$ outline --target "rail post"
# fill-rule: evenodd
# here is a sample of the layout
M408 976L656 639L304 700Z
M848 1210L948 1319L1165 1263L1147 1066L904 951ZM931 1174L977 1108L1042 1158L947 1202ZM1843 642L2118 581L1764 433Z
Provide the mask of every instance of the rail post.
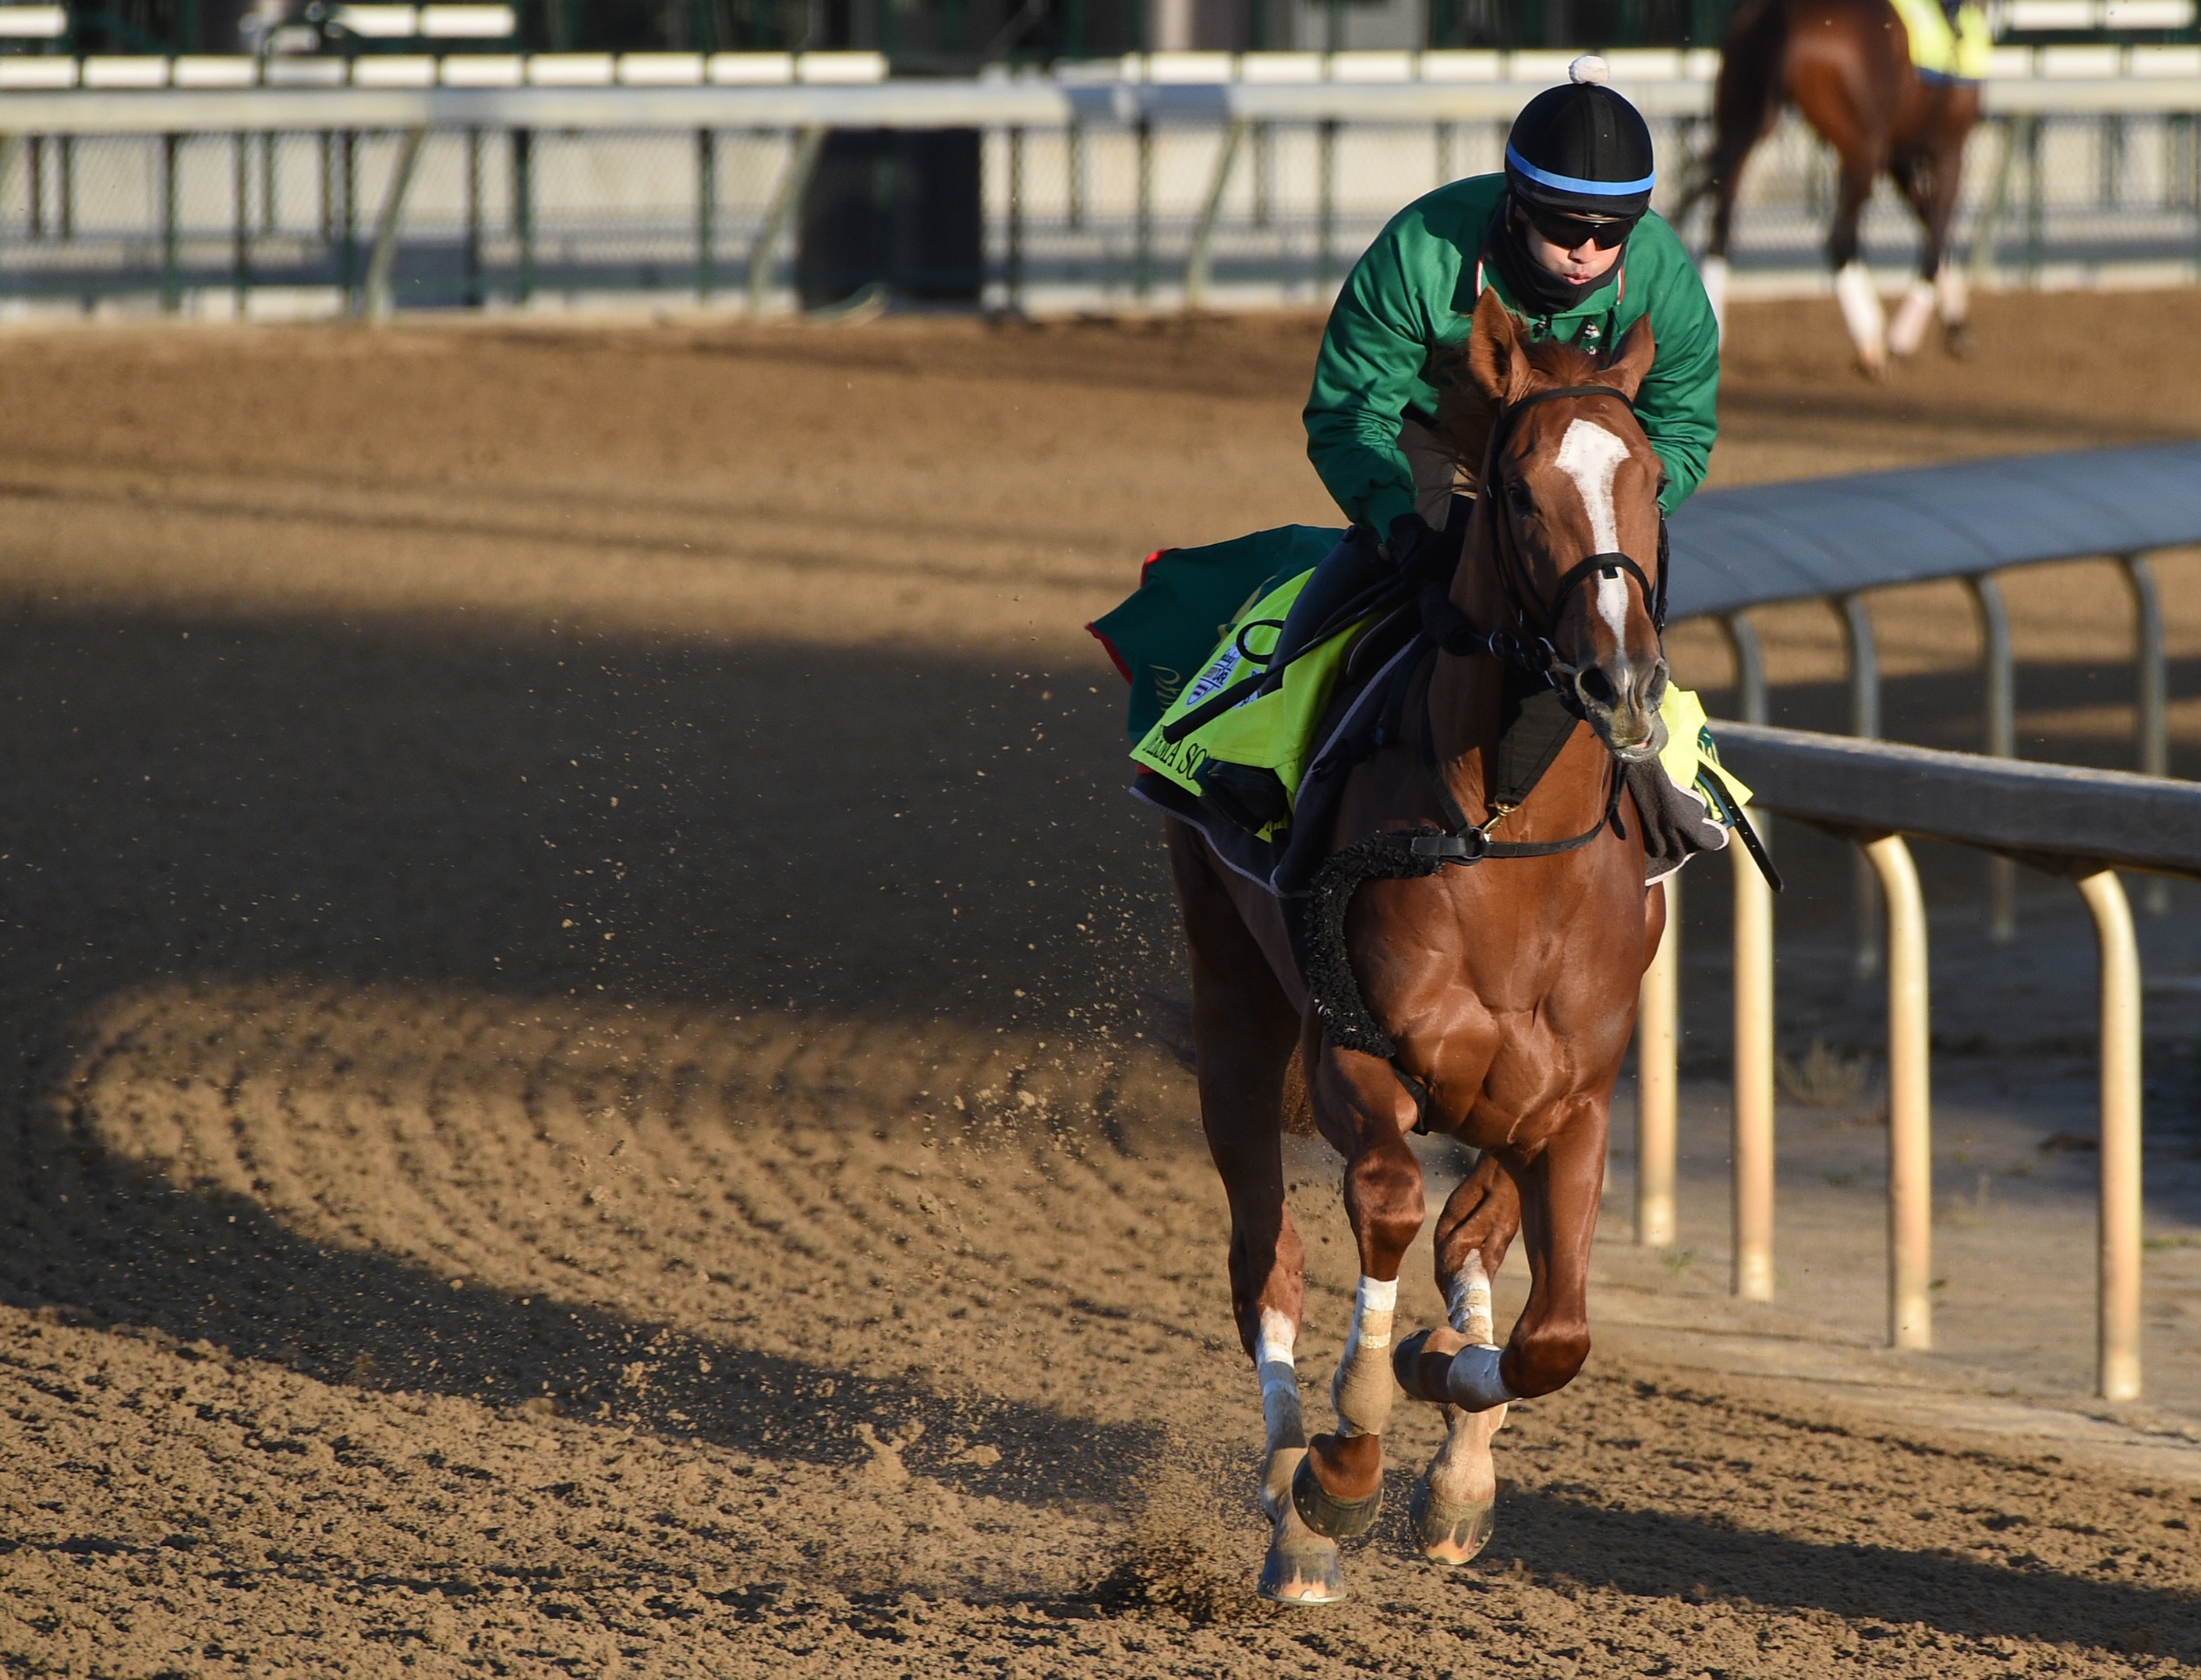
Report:
M1212 275L1212 245L1232 171L1249 125L1243 120L1233 120L1226 129L1186 262L1183 283L1185 308L1193 310L1203 306Z
M1142 115L1135 127L1136 164L1133 291L1136 300L1144 303L1150 294L1153 274L1153 138L1151 121Z
M1022 313L1024 296L1024 131L1021 126L1010 128L1007 133L1007 254L1004 291L1006 308L1012 314Z
M1988 573L1967 578L1981 630L1986 751L1990 755L2010 759L2016 756L2014 653L2008 613L1996 579ZM2004 855L1990 855L1987 861L1988 897L1987 931L1993 943L2009 943L2016 939L2016 862Z
M536 278L536 241L532 131L517 127L511 132L512 202L511 213L513 231L517 246L517 272L514 287L514 303L524 306L531 300Z
M2167 691L2163 624L2160 598L2151 566L2144 554L2120 555L2120 562L2134 599L2139 772L2145 775L2168 776ZM2141 902L2150 914L2166 914L2169 907L2168 882L2159 878L2150 879Z
M1637 1154L1635 1192L1635 1241L1640 1247L1671 1248L1676 1238L1675 1194L1677 1131L1677 1067L1681 900L1678 876L1670 874L1664 882L1665 921L1661 940L1641 979L1638 1019Z
M172 132L161 136L161 163L162 262L161 306L162 314L178 314L181 306L179 262L179 156L184 137Z
M1840 596L1836 605L1842 620L1847 657L1852 735L1863 738L1877 738L1881 732L1881 688L1876 649L1869 608L1861 596L1852 594ZM1852 890L1856 975L1860 979L1869 978L1880 970L1881 957L1880 919L1876 902L1875 868L1861 856L1854 867Z
M481 128L475 126L466 131L464 199L465 203L465 228L462 257L463 302L467 308L478 309L484 303L482 230L483 139Z
M1326 301L1332 278L1335 212L1335 167L1338 124L1334 120L1324 120L1318 126L1317 283L1318 301Z
M379 212L361 290L362 313L367 320L377 325L387 322L393 308L392 278L405 202L414 179L426 130L415 126L404 132L401 150Z
M716 287L715 266L715 214L717 204L717 147L714 130L701 126L696 132L696 291L698 305L707 305Z
M1744 847L1732 841L1729 849L1733 869L1734 1013L1732 1143L1733 1292L1743 1300L1768 1302L1774 1297L1775 1138L1774 923L1771 890ZM1761 646L1746 614L1734 612L1722 619L1734 657L1739 711L1744 723L1765 724L1768 702ZM1770 823L1760 818L1761 838L1770 846Z
M1734 873L1734 1099L1732 1124L1733 1293L1745 1301L1767 1302L1774 1298L1775 1140L1773 903L1771 890L1744 845L1732 839L1728 848Z
M1891 1346L1922 1351L1931 1348L1932 1194L1928 956L1925 913L1916 867L1902 836L1891 834L1863 843L1864 852L1878 877L1887 907L1888 1076L1889 1320Z
M753 318L762 315L774 254L783 232L795 215L825 143L826 130L822 126L810 126L796 132L788 162L783 171L751 251L747 274L747 311Z
M251 208L249 166L251 151L249 136L241 132L232 136L233 158L234 225L232 240L233 316L240 322L248 317L250 285Z
M340 136L339 149L342 202L339 271L345 314L358 313L361 278L359 266L357 211L359 132L347 128Z
M2098 1390L2103 1398L2119 1401L2137 1399L2141 1392L2142 1098L2140 971L2130 907L2115 871L2104 869L2078 878L2077 885L2093 918L2098 951L2100 1066Z

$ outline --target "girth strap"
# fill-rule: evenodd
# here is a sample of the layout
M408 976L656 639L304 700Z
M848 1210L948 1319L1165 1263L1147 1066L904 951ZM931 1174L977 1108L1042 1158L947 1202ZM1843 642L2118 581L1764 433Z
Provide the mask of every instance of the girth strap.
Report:
M1445 778L1435 749L1432 678L1424 684L1420 749L1421 763L1445 822L1445 831L1435 834L1420 832L1406 837L1411 854L1417 858L1468 866L1489 859L1511 859L1556 855L1584 847L1616 819L1623 781L1617 760L1611 761L1611 784L1605 808L1591 827L1568 839L1541 842L1503 842L1489 839L1486 830L1514 808L1502 805L1488 825L1475 825L1459 805Z

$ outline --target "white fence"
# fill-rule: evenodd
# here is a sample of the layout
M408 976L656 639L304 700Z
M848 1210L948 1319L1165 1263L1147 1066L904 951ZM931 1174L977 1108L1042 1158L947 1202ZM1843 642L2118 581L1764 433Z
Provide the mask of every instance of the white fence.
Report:
M1372 54L1149 57L1079 74L976 81L875 81L876 60L833 54L831 67L772 55L613 58L311 60L287 70L249 61L0 60L0 308L15 314L157 307L202 314L319 313L394 307L527 307L678 297L784 310L794 299L794 229L819 135L831 129L973 129L982 133L983 302L1038 308L1323 303L1365 244L1400 206L1443 181L1494 167L1517 107L1562 71L1561 55ZM2053 284L2201 279L2201 50L2160 49L2157 58L2072 67L2121 72L1992 82L1988 120L1974 140L1957 241L1983 284ZM1746 181L1735 259L1739 291L1817 287L1833 174L1822 147L1792 120L1758 153ZM1620 64L1620 83L1653 121L1667 209L1705 137L1708 54L1639 54ZM1868 257L1896 283L1910 266L1916 240L1907 214L1884 192L1864 226ZM220 85L313 70L344 85ZM114 87L121 64L148 85ZM21 86L37 73L73 86Z

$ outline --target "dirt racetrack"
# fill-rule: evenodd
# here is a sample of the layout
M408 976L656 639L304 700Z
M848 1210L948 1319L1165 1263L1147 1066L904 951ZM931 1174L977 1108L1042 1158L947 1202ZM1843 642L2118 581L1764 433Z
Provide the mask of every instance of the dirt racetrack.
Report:
M724 326L61 332L0 338L0 1067L15 1068L0 1219L0 1664L20 1674L1317 1675L2176 1674L2201 1669L2201 1473L2139 1474L2125 1460L1890 1423L1830 1391L1668 1367L1635 1342L1508 1424L1497 1540L1458 1576L1408 1558L1402 1512L1435 1425L1403 1406L1388 1516L1348 1557L1349 1604L1288 1614L1255 1602L1257 1390L1228 1323L1222 1211L1178 1054L1183 981L1153 829L1123 799L1119 685L1079 626L1123 593L1148 549L1332 514L1300 455L1297 419L1317 323L1282 319L998 327L952 320L761 332ZM1830 303L1740 309L1716 481L2201 432L2201 294L1982 300L1979 359L1856 382ZM2125 762L2125 604L2098 567L2013 579L2029 754ZM1882 611L1893 734L1955 745L1975 739L1968 610L1955 590L1916 590ZM1312 1144L1292 1158L1312 1272L1302 1368L1317 1417L1355 1272L1329 1166ZM1785 717L1831 723L1839 702L1833 624L1803 608L1765 620ZM2175 697L2201 693L2201 564L2164 562ZM1802 855L1796 927L1839 926L1840 860ZM2194 1082L2164 1087L2150 1120L2186 1156L2201 1139ZM2167 1077L2192 1082L2191 1004L2153 1021ZM1726 682L1717 643L1685 627L1675 643L1685 680ZM1407 1263L1404 1314L1436 1319L1424 1248ZM2201 710L2176 708L2180 773L2201 768ZM1989 1049L2023 1070L2038 1022Z

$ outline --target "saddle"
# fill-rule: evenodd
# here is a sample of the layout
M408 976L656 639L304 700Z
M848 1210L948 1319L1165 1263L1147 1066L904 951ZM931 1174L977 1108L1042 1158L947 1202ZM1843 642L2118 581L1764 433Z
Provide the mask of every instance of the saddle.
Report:
M1277 634L1317 561L1348 532L1288 526L1203 548L1163 550L1148 558L1136 593L1089 627L1130 684L1135 796L1200 829L1225 866L1284 900L1295 930L1331 851L1337 807L1352 768L1409 733L1436 655L1412 580L1401 579L1341 608L1283 671L1271 667ZM1664 710L1670 744L1661 761L1628 767L1614 786L1614 822L1623 787L1644 832L1647 881L1660 880L1700 851L1723 849L1747 790L1702 769L1717 762L1696 696L1670 688ZM1577 726L1578 718L1548 681L1507 667L1493 793L1508 806L1522 803ZM1223 624L1193 617L1198 604L1241 602Z

